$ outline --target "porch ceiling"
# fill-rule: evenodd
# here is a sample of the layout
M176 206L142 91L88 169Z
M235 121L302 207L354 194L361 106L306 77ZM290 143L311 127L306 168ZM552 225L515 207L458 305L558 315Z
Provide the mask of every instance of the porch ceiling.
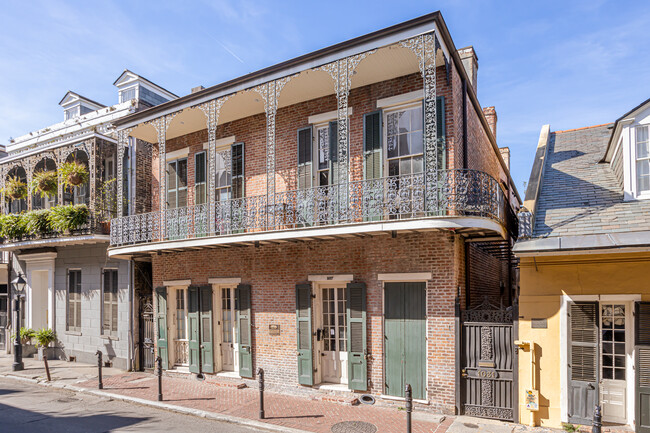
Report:
M419 62L417 57L411 50L395 44L377 49L374 53L368 55L359 63L350 79L351 87L353 89L419 72ZM335 95L335 81L329 73L318 68L303 71L291 77L279 94L278 101L278 109L329 95ZM263 113L265 110L263 97L256 91L250 88L228 96L220 111L219 124L225 123ZM168 125L166 139L171 139L207 128L205 115L202 110L195 107L182 109ZM153 143L158 142L156 130L151 126L140 125L131 131L131 136ZM435 59L438 65L444 64L444 52L439 48Z

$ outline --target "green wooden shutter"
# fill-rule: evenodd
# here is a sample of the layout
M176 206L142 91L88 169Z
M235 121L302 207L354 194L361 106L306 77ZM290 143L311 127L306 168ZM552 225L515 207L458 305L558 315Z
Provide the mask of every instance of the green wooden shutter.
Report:
M382 130L382 111L380 110L375 112L364 114L364 173L366 179L377 179L382 177L382 139L383 135Z
M598 315L598 302L580 302L578 303L569 303L568 333L569 347L568 372L569 384L568 409L569 423L590 424L593 419L594 406L599 402L598 385L598 344L599 338Z
M311 124L310 126L297 130L298 152L298 189L306 189L312 187L312 167L313 163L312 148L312 140L313 132Z
M158 356L160 356L162 360L162 368L166 370L169 364L168 357L167 317L167 287L157 287L155 290L156 296L157 312L156 316L157 336L157 344Z
M296 306L297 328L297 345L298 367L298 382L303 385L313 385L314 381L313 374L312 334L311 311L311 284L296 284Z
M188 341L188 351L189 371L193 373L199 373L199 357L200 343L199 338L200 334L199 323L199 286L188 286Z
M347 332L348 366L349 389L357 391L367 391L367 364L366 357L367 353L366 324L366 285L363 283L349 283L347 286L347 323L348 327Z
M636 395L635 399L636 417L636 433L650 433L650 302L637 302L635 306L635 322L636 326L635 339L635 361L636 383Z
M338 183L338 128L337 121L333 121L329 123L329 132L328 130L330 145L330 159L331 163L330 172L330 184L334 184Z
M201 365L202 371L206 373L214 373L213 328L213 323L212 308L213 304L212 299L212 285L205 285L199 287L200 295L200 339Z
M253 378L251 328L251 286L247 284L239 284L236 289L236 303L237 325L239 352L239 373L240 377Z

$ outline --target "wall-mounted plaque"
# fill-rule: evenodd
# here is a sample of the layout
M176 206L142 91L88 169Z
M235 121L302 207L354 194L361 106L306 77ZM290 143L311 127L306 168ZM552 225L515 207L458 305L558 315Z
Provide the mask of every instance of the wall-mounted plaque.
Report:
M278 324L269 324L269 335L276 336L280 335L280 325Z
M547 329L548 326L546 318L532 318L531 321L531 328L536 329Z

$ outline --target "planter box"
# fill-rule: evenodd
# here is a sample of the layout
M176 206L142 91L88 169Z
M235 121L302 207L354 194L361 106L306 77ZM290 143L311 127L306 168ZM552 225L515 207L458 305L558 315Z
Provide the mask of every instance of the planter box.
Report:
M36 346L31 344L22 344L22 357L24 358L33 357L37 352L38 351Z
M38 347L38 360L41 361L43 360L43 355L47 356L47 359L50 360L56 359L57 349L56 347Z

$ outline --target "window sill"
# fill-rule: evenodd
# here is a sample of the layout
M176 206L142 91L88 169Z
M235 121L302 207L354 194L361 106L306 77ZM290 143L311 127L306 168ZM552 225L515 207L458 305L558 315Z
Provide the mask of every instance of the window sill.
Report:
M66 330L65 335L76 336L82 336L82 332L78 331L67 331Z

